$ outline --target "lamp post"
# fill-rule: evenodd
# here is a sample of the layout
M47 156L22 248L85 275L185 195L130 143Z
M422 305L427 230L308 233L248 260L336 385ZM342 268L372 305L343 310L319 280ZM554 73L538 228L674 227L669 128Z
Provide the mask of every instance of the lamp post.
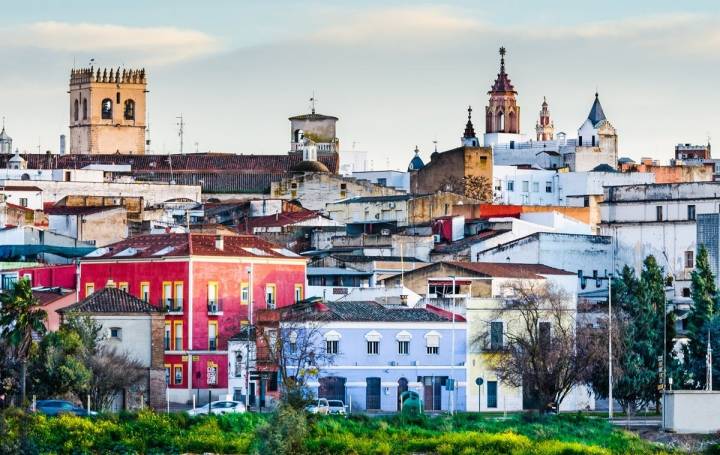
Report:
M456 276L452 274L452 322L451 345L451 378L453 386L450 393L450 412L452 416L454 413L454 401L453 397L455 382L454 370L455 368L455 315L456 307L455 309L456 297Z
M609 355L608 362L608 415L609 420L613 418L613 385L612 362L612 272L608 276L608 351Z

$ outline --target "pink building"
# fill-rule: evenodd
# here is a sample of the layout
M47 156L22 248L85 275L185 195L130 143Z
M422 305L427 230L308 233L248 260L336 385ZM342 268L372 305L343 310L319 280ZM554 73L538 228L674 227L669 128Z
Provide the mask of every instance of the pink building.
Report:
M305 291L306 259L251 235L217 235L192 233L137 236L102 248L81 260L79 293L81 299L107 286L118 287L166 311L164 333L164 363L172 402L184 402L190 400L193 393L197 393L202 402L206 400L210 389L214 397L223 397L227 392L228 365L227 340L238 332L242 324L249 322L254 311L289 305L303 298Z

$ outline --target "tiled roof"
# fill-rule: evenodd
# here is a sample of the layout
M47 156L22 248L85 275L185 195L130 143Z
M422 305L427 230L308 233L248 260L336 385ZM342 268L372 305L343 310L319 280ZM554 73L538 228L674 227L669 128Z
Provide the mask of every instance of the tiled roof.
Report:
M375 261L398 262L426 262L415 257L387 256L380 256L358 255L351 255L335 254L331 256L339 261L346 262L370 262Z
M110 154L86 155L75 154L59 155L31 154L25 155L28 169L81 169L91 164L122 165L131 165L130 174L141 181L167 182L174 180L177 184L192 185L202 185L203 192L216 193L233 193L266 192L272 182L281 180L291 168L303 160L302 154L264 155L251 155L200 153L197 154L149 155L132 155ZM337 172L339 165L339 158L337 154L318 156L318 160L332 172ZM8 155L0 155L0 168L7 167Z
M448 322L450 318L422 308L411 308L392 306L384 306L374 301L364 302L317 302L302 303L284 308L290 316L295 315L299 318L307 317L312 320L357 322L364 321L403 322ZM456 316L456 321L462 320ZM308 306L312 307L308 313Z
M361 196L350 198L343 200L335 202L337 203L361 203L384 202L401 201L408 200L412 198L412 196L408 194L400 194L396 195L376 196Z
M121 208L121 206L59 206L55 205L44 210L46 214L51 215L88 215L105 211Z
M475 243L488 239L507 232L509 230L484 230L474 235L465 237L462 239L449 243L440 243L436 244L433 250L433 253L454 253L469 247Z
M142 235L136 236L99 249L89 255L82 260L108 259L126 259L176 257L187 257L191 255L202 256L259 257L272 258L298 258L301 257L280 247L253 235L223 235L223 250L216 248L216 235L195 233L189 234L171 234Z
M330 119L338 121L338 117L330 116L317 113L313 112L309 114L303 114L295 116L289 117L289 120L328 120Z
M70 294L75 292L72 290L60 288L56 288L32 289L33 297L37 299L40 305L46 305L63 298Z
M24 191L41 192L42 190L41 188L34 186L7 185L9 186L0 186L0 191L16 191L20 192Z
M575 273L570 272L540 264L499 263L467 262L447 262L447 263L484 276L510 278L532 279L541 278L540 275L575 275Z
M124 291L116 288L106 288L92 294L79 302L64 308L58 311L63 313L72 312L95 313L155 313L161 310L140 299L131 295Z

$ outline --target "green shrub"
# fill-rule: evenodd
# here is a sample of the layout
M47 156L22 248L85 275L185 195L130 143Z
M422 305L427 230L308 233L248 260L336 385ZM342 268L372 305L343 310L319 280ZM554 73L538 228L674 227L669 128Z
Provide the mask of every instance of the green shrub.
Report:
M275 412L267 425L263 426L258 432L260 438L259 443L260 454L284 455L301 454L305 453L305 447L304 443L308 432L308 426L306 416L304 410L299 410L287 405L280 406Z

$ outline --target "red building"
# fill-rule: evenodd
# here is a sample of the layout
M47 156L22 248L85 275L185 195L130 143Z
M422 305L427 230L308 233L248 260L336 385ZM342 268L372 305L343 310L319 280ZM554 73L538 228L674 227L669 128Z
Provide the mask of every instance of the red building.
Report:
M251 235L217 235L192 233L137 236L105 247L82 259L80 271L80 299L107 286L117 287L166 310L164 331L165 365L171 401L186 402L196 392L204 402L211 389L214 397L226 395L228 374L227 341L259 310L289 305L303 298L305 292L306 260L298 255Z

